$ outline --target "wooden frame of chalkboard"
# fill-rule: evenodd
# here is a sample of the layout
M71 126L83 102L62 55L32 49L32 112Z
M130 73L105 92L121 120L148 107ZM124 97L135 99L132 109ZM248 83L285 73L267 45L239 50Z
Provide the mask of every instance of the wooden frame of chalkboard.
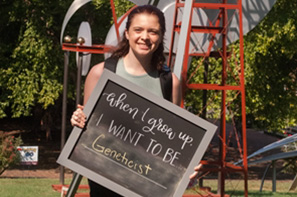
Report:
M189 176L194 172L194 167L198 165L208 146L217 128L216 126L165 100L153 94L105 69L90 98L84 109L87 119L86 126L82 129L74 127L57 161L60 164L94 181L111 190L124 196L182 196L189 182Z

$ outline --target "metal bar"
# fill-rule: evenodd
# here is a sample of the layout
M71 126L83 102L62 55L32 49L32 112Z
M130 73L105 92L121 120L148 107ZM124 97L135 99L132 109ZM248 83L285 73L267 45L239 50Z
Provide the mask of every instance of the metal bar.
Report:
M64 51L64 73L63 86L63 90L62 109L62 116L61 135L61 152L65 144L66 128L67 107L67 92L68 76L69 58L69 51ZM60 184L64 185L64 167L62 166L60 166Z
M264 183L266 175L271 165L271 162L266 168L263 175L260 187L260 190L258 191L262 192L262 190Z
M292 191L296 189L297 185L297 173L289 189L289 191Z
M269 155L257 160L249 162L249 166L250 165L261 163L268 161L283 159L295 157L297 156L297 151L292 151L288 152L284 152L271 155Z
M194 0L186 0L185 3L184 11L182 19L182 24L179 39L177 48L178 48L175 62L173 71L176 75L181 81L182 87L182 94L181 105L182 109L184 106L184 99L186 88L187 66L188 61L189 43L191 25L192 7Z
M178 4L179 0L176 0L175 5L175 10L173 23L172 27L173 25L173 29L171 33L171 40L169 50L168 58L167 63L169 67L172 67L172 57L174 44L175 36L175 28L174 28L176 23L178 12Z
M108 52L113 48L114 48L113 46L101 45L97 45L87 46L74 44L68 43L63 43L62 46L62 50L66 51L77 52L86 52L98 54L103 54Z
M203 26L192 26L191 31L191 32L202 33L210 33L217 34L222 32L223 30L223 28L221 27L204 26ZM174 31L176 32L180 32L181 26L182 25L175 25L174 27Z
M204 119L207 119L207 92L208 92L207 89L205 89L203 90L202 103L202 113L201 117ZM208 76L209 68L209 64L208 57L204 62L204 66L203 81L204 79L203 83L206 84L208 83Z
M82 176L76 173L75 173L72 180L67 192L66 197L74 197L77 190L82 179Z
M214 42L216 34L214 33L213 33L211 38L209 44L207 51L208 54L211 54L211 50L214 44ZM222 16L222 12L220 12L214 26L216 27L220 27L219 26L221 22ZM213 23L209 22L211 26L213 25L211 24Z
M154 0L153 4L151 5L157 6L159 2L159 0Z
M226 90L222 90L221 111L222 111L221 116L221 127L220 134L221 138L220 143L220 151L221 169L226 169L225 168L226 152L226 105L226 99L227 95L226 94ZM225 28L228 23L228 18L227 11L226 9L222 9L223 24L224 30L222 33L222 54L223 52L222 61L222 80L221 85L224 86L226 85L226 79L227 75L226 71L227 63L227 28ZM218 186L218 193L220 193L222 197L225 193L225 174L224 170L223 170L219 173ZM227 3L227 1L225 0L222 2Z
M248 170L247 151L246 129L246 109L245 90L244 70L244 42L243 23L243 17L242 4L242 0L238 0L239 20L239 30L240 36L239 34L240 50L240 60L241 70L240 77L241 95L241 99L242 119L242 133L243 153L243 166L245 171L244 172L244 180L245 196L247 197L248 195Z
M238 170L241 171L245 169L241 166L237 166L231 163L227 163L226 161L226 167L231 168L235 170Z
M82 60L83 60L82 56L83 54L79 52L78 57L77 75L76 90L76 107L79 104L81 104L81 81L82 65Z
M287 137L278 141L272 143L264 147L248 156L247 159L249 159L264 152L267 152L268 151L284 145L289 143L297 141L297 134L294 134L294 135ZM242 162L243 161L239 161L237 162L238 164Z
M207 57L209 56L208 53L190 53L189 56L193 56L194 58L194 56Z
M118 42L120 41L119 26L118 22L117 21L117 16L115 10L115 8L113 0L110 0L111 10L112 10L113 20L115 27L116 34Z
M214 172L222 172L220 171L229 172L234 172L234 171L238 172L242 172L243 171L242 167L241 169L235 169L231 168L233 169L227 168L221 169L217 167L205 167L201 169L198 171L205 172L209 171Z
M196 90L201 89L218 90L240 90L240 86L231 86L225 85L225 86L214 84L187 84L187 87L190 89L194 89Z
M191 32L192 21L193 7L193 0L191 2L190 0L188 1L190 5L187 6L187 10L185 7L184 14L187 12L189 13L189 21L187 25L188 26L183 26L183 28L187 28L186 42L185 45L183 61L182 66L182 71L181 75L183 87L182 85L182 99L181 106L183 109L184 105L184 101L186 89L187 73L188 69L189 57L190 42Z
M239 5L237 4L233 4L217 3L195 3L194 2L193 7L197 8L196 7L207 9L224 9L222 8L229 9L239 9ZM184 7L184 3L179 3L178 6L180 7Z
M207 164L211 165L215 165L213 164L219 165L219 162L217 161L210 161L206 160L202 160L199 162L203 165L209 165ZM200 168L203 169L205 168Z
M273 171L272 176L272 191L275 192L276 192L276 163L275 165L276 161L274 159L272 162L272 169L273 169L272 173Z
M239 9L239 4L228 4L225 0L224 3L194 3L193 7L197 7L207 9L227 9L225 10L230 9Z
M184 66L183 61L184 63L184 55L186 54L185 50L186 46L187 36L189 29L189 25L191 25L190 21L191 15L192 5L194 1L195 0L186 0L185 3L184 11L182 19L182 25L178 43L178 48L175 62L174 66L174 70L173 70L177 77L180 79L181 77L182 66Z

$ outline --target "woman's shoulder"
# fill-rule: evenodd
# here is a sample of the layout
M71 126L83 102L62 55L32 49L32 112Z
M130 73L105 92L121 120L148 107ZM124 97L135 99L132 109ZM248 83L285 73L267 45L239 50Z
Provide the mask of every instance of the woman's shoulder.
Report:
M102 63L99 63L93 66L90 71L88 75L89 76L93 78L93 77L96 78L100 78L101 75L104 69L104 62L100 62Z
M101 71L104 69L104 62L101 62L93 66L90 72L95 72L98 71L96 72Z

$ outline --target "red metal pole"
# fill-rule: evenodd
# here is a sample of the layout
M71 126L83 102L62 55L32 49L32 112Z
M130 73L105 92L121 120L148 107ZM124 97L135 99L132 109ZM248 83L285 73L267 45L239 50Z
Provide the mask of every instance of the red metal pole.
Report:
M117 21L117 16L115 10L115 8L113 0L110 0L110 3L112 11L113 19L115 27L117 38L118 42L120 41L119 26L118 22Z
M248 195L248 182L247 178L248 174L247 152L246 130L246 108L245 93L245 89L244 70L244 48L243 27L243 23L242 0L238 0L239 8L239 22L240 40L239 38L240 44L240 63L241 69L240 78L241 94L241 98L242 118L242 127L243 155L243 160L244 180L245 196L247 197Z
M175 36L175 30L176 22L178 14L178 6L177 8L179 1L180 0L176 0L175 5L175 10L173 24L172 26L171 39L169 51L168 57L167 64L169 67L172 67L172 56L174 44Z
M225 192L225 171L226 165L225 167L226 153L226 145L225 147L226 139L226 90L222 90L222 95L221 112L222 110L221 117L221 132L220 130L221 140L220 142L221 146L221 153L220 157L221 161L221 169L219 178L220 186L220 191L217 191L222 195L220 196L224 196ZM226 85L226 81L227 73L226 75L227 57L227 26L228 20L227 11L225 7L221 8L222 16L223 19L222 23L223 27L222 38L222 83L221 85L224 86ZM223 3L227 3L227 0L224 0Z

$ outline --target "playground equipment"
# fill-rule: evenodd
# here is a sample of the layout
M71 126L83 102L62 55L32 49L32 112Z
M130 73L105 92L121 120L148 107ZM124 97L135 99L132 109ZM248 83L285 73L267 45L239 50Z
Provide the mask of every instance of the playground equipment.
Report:
M295 150L287 152L282 152L265 156L259 159L251 160L252 159L261 154L272 150L278 148L289 145L290 144L297 141L297 134L293 134L295 135L289 136L278 141L272 143L256 151L247 157L248 161L248 165L253 165L266 162L269 163L264 171L260 187L261 192L264 184L265 178L270 167L272 167L272 191L276 193L276 170L275 163L277 160L296 157L297 155L297 150ZM297 175L296 175L289 189L289 191L296 189L297 185ZM237 165L242 163L242 160L239 161L235 163Z

